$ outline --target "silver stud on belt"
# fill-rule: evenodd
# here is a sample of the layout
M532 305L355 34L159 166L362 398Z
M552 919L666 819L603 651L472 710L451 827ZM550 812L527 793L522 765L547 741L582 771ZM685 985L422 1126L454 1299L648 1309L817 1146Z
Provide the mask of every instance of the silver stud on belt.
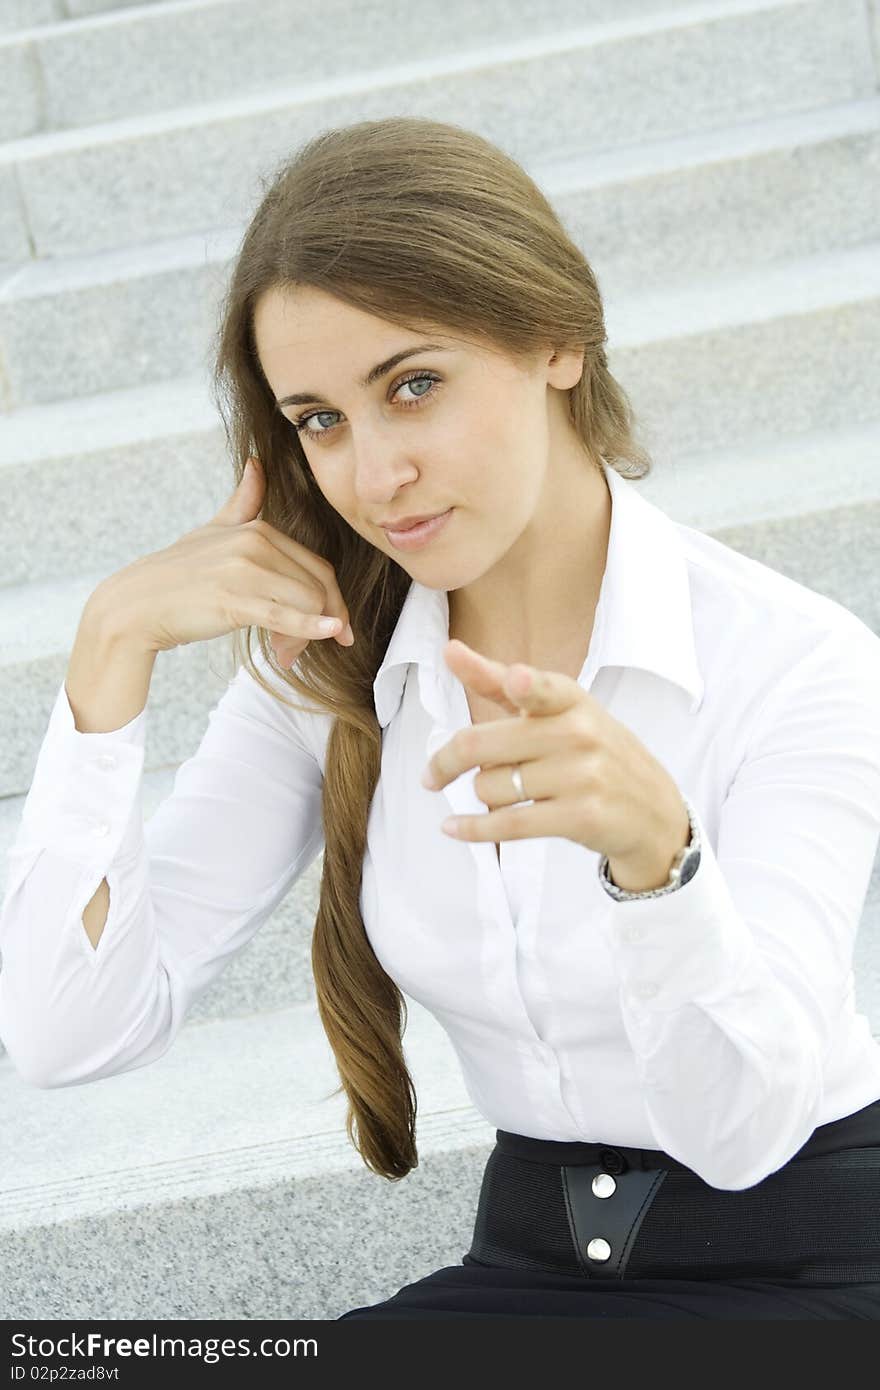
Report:
M591 1187L594 1194L599 1198L605 1199L611 1196L617 1189L617 1184L613 1176L606 1172L601 1172L593 1177ZM601 1237L593 1237L586 1246L587 1255L592 1261L603 1262L610 1258L612 1250L608 1241Z
M594 1261L601 1262L607 1261L610 1257L611 1253L611 1245L604 1239L599 1237L591 1239L586 1248L586 1252L589 1258Z
M593 1178L591 1186L593 1193L600 1198L609 1198L616 1190L617 1184L613 1176L606 1172L601 1172Z
M648 1171L632 1170L614 1150L605 1150L601 1164L591 1173L586 1165L563 1165L561 1170L570 1230L585 1272L589 1274L591 1266L604 1265L603 1277L623 1278L637 1232L665 1176L662 1170ZM618 1169L618 1177L605 1169L610 1166ZM603 1210L597 1207L597 1200L607 1204ZM604 1234L596 1234L596 1225Z

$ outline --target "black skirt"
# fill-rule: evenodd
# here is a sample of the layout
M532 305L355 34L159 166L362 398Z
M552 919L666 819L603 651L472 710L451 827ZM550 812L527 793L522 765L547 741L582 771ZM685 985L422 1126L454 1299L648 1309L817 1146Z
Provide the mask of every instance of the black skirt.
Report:
M617 1145L548 1141L499 1130L483 1174L471 1246L459 1265L444 1267L404 1287L383 1302L350 1310L339 1318L403 1318L541 1315L599 1318L806 1319L880 1319L880 1099L852 1115L819 1127L790 1161L756 1185L737 1191L714 1188L664 1151L633 1149Z

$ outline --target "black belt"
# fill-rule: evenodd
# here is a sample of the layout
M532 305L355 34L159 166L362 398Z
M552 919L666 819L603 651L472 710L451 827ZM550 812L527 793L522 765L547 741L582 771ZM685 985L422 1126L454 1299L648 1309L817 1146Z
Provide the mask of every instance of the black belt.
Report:
M571 1272L599 1278L624 1278L639 1230L662 1185L675 1177L691 1178L699 1188L685 1182L683 1189L700 1199L715 1202L715 1194L693 1170L661 1150L637 1149L621 1145L545 1140L496 1129L496 1147L488 1165L471 1254L479 1262L514 1261L533 1267L552 1267L563 1271L571 1260ZM854 1114L818 1127L789 1163L795 1163L847 1150L880 1146L880 1099ZM521 1214L527 1186L529 1203L544 1203L542 1212L533 1212L541 1243L555 1223L555 1249L536 1248L529 1217ZM521 1177L504 1168L502 1155L536 1166L520 1171ZM562 1241L563 1217L554 1211L559 1201L563 1206L570 1239ZM509 1186L511 1181L527 1185L519 1192ZM727 1190L718 1190L723 1205Z

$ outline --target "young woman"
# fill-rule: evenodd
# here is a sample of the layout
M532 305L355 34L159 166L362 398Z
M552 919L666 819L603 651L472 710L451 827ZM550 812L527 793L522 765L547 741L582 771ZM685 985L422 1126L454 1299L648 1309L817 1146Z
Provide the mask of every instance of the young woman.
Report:
M592 270L537 187L517 164L474 132L402 117L322 133L277 174L250 223L232 271L218 344L217 375L233 457L246 468L233 499L211 525L113 577L107 593L150 652L255 624L261 649L257 667L247 644L243 669L272 702L286 684L311 704L290 727L319 753L287 780L289 807L260 838L260 863L301 856L323 822L323 880L311 952L319 1009L348 1101L348 1134L371 1171L397 1182L416 1166L416 1098L401 1046L405 991L431 1010L450 1034L473 1103L497 1130L465 1257L344 1318L518 1314L680 1318L878 1318L880 1314L880 1050L853 999L852 950L880 833L880 640L847 609L663 515L634 486L649 470L626 395L607 368L602 302ZM176 1031L185 1013L187 953L169 930L161 948L175 955ZM313 642L319 612L350 622L355 641ZM200 989L215 964L200 940ZM23 1057L10 995L5 1020ZM6 924L14 979L16 922ZM313 770L308 815L299 795Z

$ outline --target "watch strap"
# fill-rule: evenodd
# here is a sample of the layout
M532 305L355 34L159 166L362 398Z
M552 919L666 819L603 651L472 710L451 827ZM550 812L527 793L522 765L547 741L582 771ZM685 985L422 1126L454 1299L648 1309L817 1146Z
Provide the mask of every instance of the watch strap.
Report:
M689 800L683 796L689 819L690 835L688 843L676 854L666 883L654 889L637 892L624 889L613 883L608 875L608 857L604 855L600 858L598 869L599 880L605 892L618 902L658 897L673 892L688 882L696 872L701 858L701 839L695 811Z

